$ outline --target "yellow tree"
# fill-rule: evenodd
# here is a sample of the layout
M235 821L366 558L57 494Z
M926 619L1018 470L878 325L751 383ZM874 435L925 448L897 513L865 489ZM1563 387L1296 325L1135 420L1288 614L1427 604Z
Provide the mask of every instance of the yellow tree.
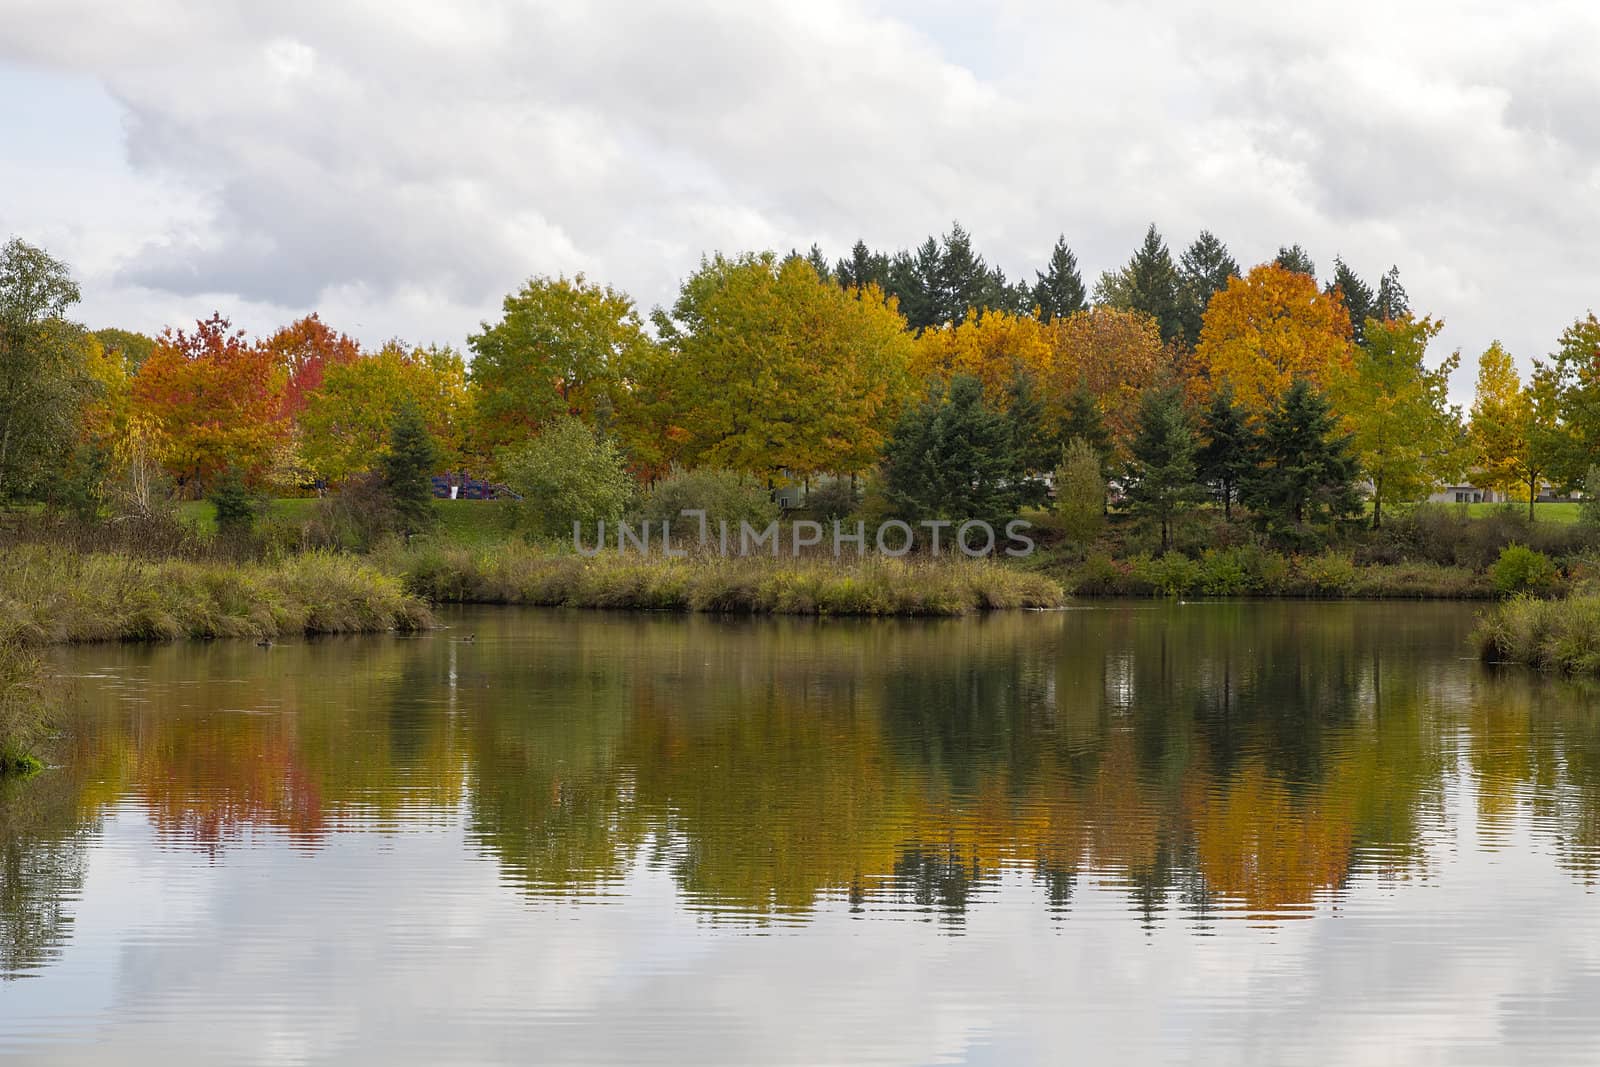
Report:
M1080 389L1097 398L1099 409L1114 440L1123 441L1132 433L1142 393L1161 379L1172 364L1172 352L1162 341L1156 320L1144 312L1097 307L1055 319L1046 329L1051 352L1047 370L1040 378L1046 417L1057 423L1065 417L1070 400Z
M1212 299L1204 314L1195 358L1211 389L1230 382L1240 404L1257 415L1271 406L1297 377L1305 377L1323 391L1350 362L1352 329L1346 309L1337 295L1321 292L1311 276L1275 265L1253 267L1245 279L1233 278Z
M1464 464L1460 411L1448 403L1449 378L1459 364L1459 352L1448 357L1432 370L1425 363L1426 346L1444 326L1431 318L1415 320L1409 316L1391 321L1368 320L1348 372L1335 377L1329 395L1353 437L1353 447L1372 489L1374 529L1381 525L1385 504L1420 500L1444 480L1458 476Z
M1479 470L1478 477L1485 487L1527 495L1530 520L1534 514L1534 504L1559 438L1551 376L1536 369L1532 382L1524 387L1509 352L1496 340L1480 357L1475 397L1470 417L1469 432Z
M1053 355L1048 329L1035 317L990 310L979 317L966 319L960 323L927 330L917 339L912 372L919 384L935 380L946 383L957 374L972 376L983 384L985 401L994 406L1003 406L1013 382L1024 372L1042 385L1050 369Z
M671 412L657 411L679 457L689 464L717 466L768 477L784 471L801 477L820 472L855 473L873 462L908 392L913 342L895 305L873 292L858 295L821 279L806 260L765 255L709 259L686 283L670 315L659 311L656 320L665 350L654 370L653 392Z
M467 411L466 369L461 355L448 348L410 348L398 341L390 341L375 353L325 366L321 385L307 396L299 420L302 456L317 477L334 483L371 469L387 450L394 413L406 400L415 403L442 454L442 462L449 466L460 461Z

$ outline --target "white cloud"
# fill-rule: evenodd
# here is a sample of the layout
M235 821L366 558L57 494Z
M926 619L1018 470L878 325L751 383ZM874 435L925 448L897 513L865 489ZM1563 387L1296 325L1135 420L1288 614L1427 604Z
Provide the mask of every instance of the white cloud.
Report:
M8 83L34 95L33 123L0 165L0 227L43 238L84 272L87 317L147 329L222 307L258 330L314 307L371 341L395 334L456 343L528 274L582 271L630 290L644 306L667 301L703 250L822 246L839 256L858 235L876 246L909 246L959 216L987 255L1014 276L1030 274L1064 231L1090 274L1124 260L1151 219L1178 249L1205 226L1249 263L1299 241L1328 269L1336 252L1371 279L1395 262L1418 305L1448 320L1443 344L1468 351L1457 394L1470 390L1471 356L1499 336L1524 358L1548 352L1561 328L1598 300L1600 142L1589 106L1600 92L1600 8L1574 1L1508 14L1503 5L1361 3L1312 11L1261 2L1204 10L1174 3L968 6L898 3L555 3L182 5L170 0L134 5L2 0ZM81 165L85 137L111 158L92 170Z

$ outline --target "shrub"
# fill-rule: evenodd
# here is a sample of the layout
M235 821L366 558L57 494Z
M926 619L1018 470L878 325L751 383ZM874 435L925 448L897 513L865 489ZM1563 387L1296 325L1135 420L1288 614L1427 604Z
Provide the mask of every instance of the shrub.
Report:
M1317 596L1342 595L1350 591L1357 582L1358 572L1350 556L1330 552L1321 555L1301 558L1298 562L1299 578L1305 594Z
M1579 524L1589 527L1600 527L1600 464L1593 464L1588 467L1584 481L1584 497L1579 506Z
M1208 549L1203 553L1200 563L1199 590L1209 596L1237 596L1250 592L1254 588L1251 575L1241 551L1237 549Z
M684 510L705 511L708 532L714 540L718 521L726 521L736 537L740 522L748 521L755 528L762 528L779 517L780 510L765 487L749 476L725 469L705 468L690 470L675 468L645 493L636 510L637 518L657 525L664 521L675 526L674 541L681 544L692 534L698 538L698 520L681 515Z
M317 501L301 535L306 546L365 552L371 550L383 537L399 532L401 522L381 475L370 473L349 479L334 493Z
M513 522L529 536L562 541L572 537L575 522L591 530L600 521L614 524L621 520L635 487L614 444L598 437L587 425L573 417L562 417L547 425L537 438L499 453L499 463L505 481L521 498L507 508Z
M218 533L235 537L250 530L257 518L261 503L248 489L243 478L236 469L230 467L216 482L208 497L214 509Z
M1055 509L1063 535L1071 545L1080 548L1093 542L1100 534L1104 525L1105 481L1102 475L1100 454L1082 438L1074 438L1064 451L1061 464L1055 473L1056 500Z
M1503 549L1491 570L1491 576L1497 589L1506 594L1525 592L1540 593L1547 592L1555 586L1558 578L1558 571L1549 557L1524 545L1512 544Z
M1198 587L1202 577L1202 569L1199 563L1177 552L1168 552L1158 557L1138 557L1133 562L1133 577L1146 583L1157 593L1169 596L1182 595Z
M1115 560L1105 553L1092 553L1086 560L1075 576L1073 587L1074 592L1080 595L1096 596L1115 595L1126 591L1131 575L1131 567Z
M835 520L841 520L854 514L858 505L857 492L850 478L839 477L827 482L809 492L805 500L805 510L815 518L826 523Z

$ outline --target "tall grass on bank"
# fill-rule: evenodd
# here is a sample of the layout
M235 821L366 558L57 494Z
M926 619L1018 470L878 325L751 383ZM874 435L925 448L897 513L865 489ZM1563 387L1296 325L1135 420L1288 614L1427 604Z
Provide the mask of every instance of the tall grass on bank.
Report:
M1482 657L1487 661L1524 663L1535 667L1577 674L1600 674L1600 594L1586 593L1563 600L1542 600L1526 596L1515 597L1494 607L1481 616L1474 637Z
M982 560L952 559L918 561L878 558L857 560L694 557L666 559L603 555L590 559L513 544L479 548L423 547L397 553L387 565L403 574L409 590L432 601L765 614L840 615L960 615L983 610L1058 607L1065 597L1062 588L1050 578Z
M0 638L27 644L113 640L170 640L179 638L270 637L286 634L320 634L420 629L433 624L425 602L406 592L398 578L359 558L312 551L274 563L246 563L222 560L147 560L114 553L80 553L64 547L20 544L0 553Z
M27 774L41 767L34 753L49 724L51 702L42 665L36 656L13 639L0 638L0 777L13 774Z

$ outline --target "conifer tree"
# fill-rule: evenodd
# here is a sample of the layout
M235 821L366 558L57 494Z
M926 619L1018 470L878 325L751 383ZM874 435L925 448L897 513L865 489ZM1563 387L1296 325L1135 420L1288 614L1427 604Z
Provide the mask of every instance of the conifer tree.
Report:
M884 452L885 492L894 509L908 518L991 519L1015 513L1019 500L1012 432L1004 417L984 403L981 381L974 377L956 374L947 387L936 384L925 400L903 414Z
M1013 479L1020 486L1020 502L1025 505L1039 505L1049 496L1047 486L1039 475L1049 471L1060 453L1045 430L1042 404L1031 375L1024 371L1015 375L1008 386L1005 417L1010 436L1010 446L1014 469Z
M1315 263L1303 247L1297 243L1291 246L1281 247L1274 262L1284 269L1308 275L1314 278L1316 273Z
M1364 343L1365 335L1364 329L1366 320L1374 315L1375 300L1373 291L1341 258L1336 256L1334 274L1325 291L1331 294L1338 292L1348 312L1352 328L1353 341L1358 345Z
M1060 441L1067 443L1080 438L1100 456L1103 471L1107 466L1113 453L1113 441L1100 410L1097 399L1087 386L1081 383L1068 399L1063 419L1057 436Z
M1180 257L1179 271L1181 307L1184 343L1192 349L1198 342L1204 313L1212 296L1224 289L1230 278L1241 276L1240 268L1223 242L1209 231L1202 231L1200 235Z
M1246 411L1235 402L1231 387L1225 386L1216 392L1202 417L1201 428L1203 443L1197 451L1196 459L1197 473L1201 480L1211 487L1224 509L1225 518L1231 522L1231 507L1257 463L1257 440Z
M397 407L390 431L389 447L380 464L382 482L404 534L408 535L428 529L434 520L431 479L439 454L437 445L427 428L421 412L414 402L408 401Z
M1350 435L1339 432L1328 400L1304 377L1299 377L1265 415L1261 439L1262 466L1248 479L1245 495L1253 509L1277 525L1302 526L1310 522L1354 514L1362 506L1355 486L1358 470Z
M1179 295L1179 277L1169 252L1153 222L1148 229L1144 240L1123 272L1126 283L1129 309L1143 312L1155 319L1163 341L1169 342L1184 335Z
M1398 267L1392 266L1381 279L1374 300L1371 316L1384 321L1392 321L1400 319L1410 314L1409 298L1400 281Z
M1038 306L1041 320L1047 323L1058 317L1064 317L1087 308L1086 293L1075 255L1061 235L1056 243L1045 273L1036 272L1037 281L1032 290L1032 301Z
M1162 552L1171 548L1173 524L1180 515L1204 494L1196 476L1195 444L1181 390L1174 385L1149 389L1142 398L1137 430L1129 446L1126 493L1130 509L1159 527Z

